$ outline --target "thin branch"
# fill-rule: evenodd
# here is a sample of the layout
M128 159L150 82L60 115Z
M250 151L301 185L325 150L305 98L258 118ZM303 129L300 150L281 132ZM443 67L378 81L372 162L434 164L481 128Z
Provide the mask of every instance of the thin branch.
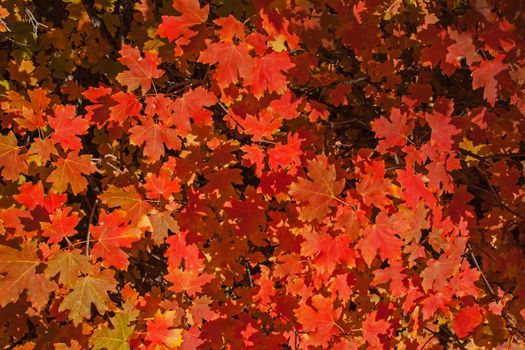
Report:
M94 7L94 0L81 0L82 4L87 13L94 28L99 28L102 36L110 45L114 52L118 52L120 50L120 46L116 39L112 36L103 20L99 16L96 11Z
M502 153L489 155L485 156L481 156L467 150L460 148L460 152L478 160L481 162L484 162L488 160L494 160L510 158L508 159L524 158L525 160L525 152L509 153Z
M476 267L480 273L485 284L492 295L492 296L496 297L496 294L492 288L489 282L481 268L479 264L471 246L470 243L467 243L467 246L470 252L470 254Z
M91 210L88 221L88 226L86 242L86 256L89 257L89 253L91 236L91 232L90 227L93 220L94 215L96 207L98 203L98 199L96 199L91 209Z
M228 110L224 105L223 103L219 102L219 106L224 110L226 114L230 116L231 118L238 126L240 128L243 130L245 130L245 129Z

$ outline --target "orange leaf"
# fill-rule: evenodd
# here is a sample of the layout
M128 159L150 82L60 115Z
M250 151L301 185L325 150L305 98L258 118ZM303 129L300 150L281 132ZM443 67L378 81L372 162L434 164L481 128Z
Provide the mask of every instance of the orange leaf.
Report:
M69 185L72 191L75 195L86 189L88 182L82 175L89 175L97 171L97 169L90 159L92 159L91 155L80 155L76 152L69 152L66 158L60 158L56 165L56 169L51 172L46 181L52 183L52 188L58 192L61 193L66 191Z

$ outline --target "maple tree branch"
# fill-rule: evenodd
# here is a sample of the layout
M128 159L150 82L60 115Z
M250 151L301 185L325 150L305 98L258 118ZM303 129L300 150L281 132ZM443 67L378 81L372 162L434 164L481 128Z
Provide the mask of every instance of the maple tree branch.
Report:
M478 160L481 162L484 162L488 160L495 160L508 158L511 159L518 159L522 158L525 159L525 152L511 153L502 153L483 156L478 155L470 151L460 148L460 152Z
M99 28L101 35L108 43L113 50L113 55L120 50L120 46L116 39L112 36L103 20L99 16L96 11L94 7L94 0L81 0L83 6L87 13L94 28Z
M492 295L492 296L496 297L496 294L492 288L484 273L479 264L471 246L470 243L467 243L467 246L469 250L471 257L476 267L480 273L485 284Z
M471 152L466 150L460 149L460 153L462 153L465 155L470 156L478 160L479 160L479 164L476 164L475 167L483 176L493 196L499 207L505 210L522 219L525 219L525 216L517 212L506 204L500 196L492 185L489 175L485 167L486 161L491 159L495 159L512 158L510 159L519 158L525 155L525 153L498 154L487 156L480 156Z
M88 225L86 242L86 249L85 247L86 256L89 257L89 253L91 236L91 232L90 227L94 217L96 207L98 203L98 198L97 198L92 206L88 221Z

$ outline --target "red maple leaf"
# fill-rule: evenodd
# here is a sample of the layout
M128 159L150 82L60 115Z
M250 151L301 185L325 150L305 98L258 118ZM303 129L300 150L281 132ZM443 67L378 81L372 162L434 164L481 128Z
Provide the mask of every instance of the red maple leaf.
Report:
M221 41L231 41L235 38L239 38L242 42L245 39L244 24L236 19L232 14L227 17L223 17L215 19L214 22L217 25L221 27L218 31L218 35Z
M277 117L271 112L267 108L266 110L261 111L258 116L249 115L244 119L237 119L238 123L243 127L244 134L245 133L252 135L252 140L257 142L265 138L269 140L273 140L272 134L276 132L281 127L282 123L281 119Z
M497 55L494 60L483 60L477 68L473 67L472 72L472 89L484 88L484 98L489 102L491 106L494 106L497 99L499 90L501 85L501 75L508 70L507 64L503 63L504 55Z
M411 130L411 128L407 123L407 118L406 113L402 113L398 108L393 108L390 114L390 120L384 117L379 118L372 122L372 129L380 140L376 149L380 152L383 153L390 148L396 146L403 146L406 144L407 136Z
M344 263L344 266L349 268L355 266L355 260L356 254L354 249L350 247L351 240L347 236L342 234L335 237L333 237L326 233L316 234L318 233L309 232L302 235L305 239L301 246L301 255L307 257L315 257L315 266L318 267L321 273L326 273L331 274L339 263Z
M282 95L285 91L289 80L282 74L283 71L287 71L295 66L291 61L287 53L283 52L273 52L262 57L255 58L253 69L253 73L250 78L245 81L245 85L249 86L256 99L262 97L265 91L271 92L275 92Z
M44 203L44 191L43 186L41 182L34 184L28 182L20 185L18 189L20 193L13 196L17 202L23 205L30 210L32 210L37 206L42 206Z
M372 262L378 252L382 260L388 259L394 261L401 259L401 255L403 243L396 235L397 231L396 227L392 225L386 212L381 211L376 218L376 223L364 230L363 235L364 237L358 242L357 247L361 252L361 255L369 267Z
M301 156L303 152L301 149L301 145L304 139L300 139L297 133L293 135L288 133L287 139L287 143L283 144L280 142L277 143L274 148L269 149L268 153L269 157L268 162L272 170L276 171L280 168L287 168L291 167L293 171L293 169L301 164ZM295 172L291 171L292 175Z
M159 175L149 173L146 177L146 182L143 187L148 190L147 197L149 199L156 199L162 196L164 199L168 200L172 193L180 191L180 183L178 179L171 179L169 175L166 171L161 171Z
M183 51L181 47L190 44L191 40L198 32L192 29L190 29L203 23L207 20L209 12L209 5L206 5L201 8L198 0L173 0L172 6L182 15L180 16L162 16L162 22L159 26L157 32L158 35L163 38L167 38L170 42L175 41L176 45L175 51L175 55L178 56L182 55Z
M152 85L152 79L158 78L165 74L163 70L157 68L160 63L160 60L156 53L150 52L145 52L144 59L141 55L139 50L129 45L123 45L119 52L121 56L119 59L120 62L129 68L129 70L119 73L116 77L117 81L123 85L127 86L129 91L133 91L140 87L143 94L147 93L150 89Z
M253 71L253 59L249 54L248 46L244 41L238 45L226 42L210 44L207 49L202 52L199 57L199 62L209 64L213 64L218 63L214 76L219 86L223 89L227 88L231 84L237 82L239 78L248 80L252 77Z
M397 171L398 176L397 180L401 185L404 190L403 196L407 204L410 208L415 208L418 203L420 199L423 199L428 206L432 208L436 207L436 201L432 192L426 187L421 174L415 174L413 169L407 166L406 169Z
M332 337L338 335L340 332L336 322L340 317L342 312L342 308L335 309L333 303L332 299L323 297L322 295L314 295L312 298L312 307L303 302L299 308L295 310L295 314L299 323L303 326L303 329L309 332L308 342L312 346L321 346L326 349Z
M466 338L470 334L482 323L483 319L482 308L478 305L463 307L456 315L452 323L452 328L459 338Z
M170 98L165 96L164 94L159 93L154 96L148 96L145 101L145 113L148 117L152 117L156 114L162 122L170 124L169 123L172 118L173 111L173 105L174 101Z
M161 124L154 123L150 118L142 125L137 125L130 129L130 138L133 144L140 146L144 145L143 154L152 161L158 161L165 153L164 146L173 150L178 150L181 146L181 142L178 131Z
M49 237L48 243L57 243L62 241L66 237L70 237L76 234L78 232L75 228L78 224L80 220L76 211L69 215L71 211L72 207L67 207L63 209L57 209L54 213L50 215L51 222L47 223L42 223L41 227L43 231L42 234L45 237Z
M370 346L376 348L383 348L381 338L381 336L388 334L390 326L390 322L384 319L376 319L378 318L377 314L378 312L377 310L367 315L362 325L363 331L363 336Z
M89 124L87 120L81 117L76 115L76 107L72 105L56 105L54 108L55 117L48 117L48 124L55 130L51 137L54 142L58 142L64 150L79 150L82 148L81 139L76 135L81 135L86 134Z
M448 152L452 150L453 141L452 137L461 131L451 124L452 119L451 117L454 107L454 101L443 98L439 98L435 104L435 111L431 114L426 114L426 119L432 130L431 141L431 145L441 151Z
M126 269L129 263L128 256L120 247L131 247L131 244L141 238L141 231L137 228L133 226L128 226L125 213L121 211L115 211L108 214L104 211L101 211L97 226L91 225L90 230L96 242L93 246L91 253L94 259L102 258L103 262L108 266L113 266L118 269Z
M210 282L214 279L213 275L206 273L200 273L196 270L184 270L177 268L173 268L166 276L165 274L165 279L173 284L169 289L177 293L186 292L190 297L194 296L202 291L202 287Z
M315 159L308 161L307 166L309 179L300 177L297 182L293 183L290 187L290 192L301 204L299 209L301 218L306 221L321 220L329 213L331 207L335 206L338 201L337 197L341 192L345 185L345 179L336 180L337 176L334 164L328 164L328 159L324 156L320 156Z
M86 118L87 120L95 122L99 128L109 119L110 115L110 108L116 104L115 100L111 96L113 89L102 85L98 87L90 87L81 94L94 104L86 106Z
M121 91L111 96L111 98L118 104L109 107L110 112L110 116L109 120L113 121L116 124L121 125L130 117L139 117L142 106L136 97L134 93L125 93Z
M203 125L211 125L212 121L212 112L202 107L208 107L214 105L217 101L215 94L207 91L202 87L199 87L194 90L191 89L181 97L176 99L173 105L173 114L172 119L175 123L176 127L180 131L181 135L186 135L191 129L190 122L190 118L192 118L196 125L202 126Z

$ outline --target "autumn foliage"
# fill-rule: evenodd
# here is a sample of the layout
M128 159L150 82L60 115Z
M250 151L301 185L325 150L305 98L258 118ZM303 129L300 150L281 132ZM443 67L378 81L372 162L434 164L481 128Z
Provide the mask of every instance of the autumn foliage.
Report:
M428 1L413 0L1 0L0 5L0 348L21 350L312 349L522 349L525 343L525 11L521 1L469 0Z

